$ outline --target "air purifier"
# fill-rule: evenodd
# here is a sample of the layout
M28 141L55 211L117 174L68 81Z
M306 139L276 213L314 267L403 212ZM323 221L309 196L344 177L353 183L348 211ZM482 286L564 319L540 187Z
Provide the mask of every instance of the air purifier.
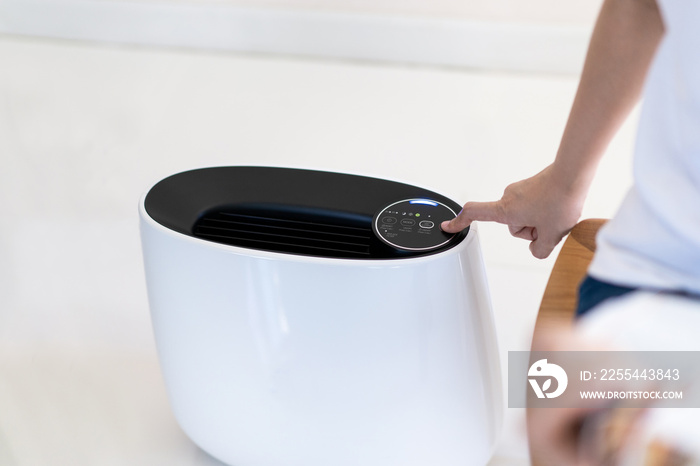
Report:
M455 217L461 206L443 195L411 185L370 177L308 170L266 167L217 167L181 172L156 183L140 202L141 233L150 309L161 368L174 414L185 433L207 453L232 466L458 466L487 464L492 454L501 420L501 384L496 339L476 226L453 236L440 230L441 221Z

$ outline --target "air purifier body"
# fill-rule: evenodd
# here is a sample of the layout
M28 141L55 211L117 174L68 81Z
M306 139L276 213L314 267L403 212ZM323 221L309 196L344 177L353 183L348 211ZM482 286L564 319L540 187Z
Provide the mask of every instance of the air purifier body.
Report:
M317 171L262 167L218 167L175 174L153 186L140 203L141 233L151 316L161 367L173 411L185 433L206 452L228 464L238 466L458 466L487 464L492 454L501 419L501 389L497 345L476 227L454 236L440 231L440 221L454 217L460 206L442 195L413 186L374 178Z

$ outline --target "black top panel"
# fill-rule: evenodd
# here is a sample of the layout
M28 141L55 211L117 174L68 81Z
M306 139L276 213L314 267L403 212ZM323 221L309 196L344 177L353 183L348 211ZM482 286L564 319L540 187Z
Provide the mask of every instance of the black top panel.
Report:
M177 232L211 241L254 249L324 257L382 259L413 257L438 252L454 246L464 238L468 230L453 236L441 232L437 222L432 230L433 236L442 235L443 240L434 243L432 248L407 249L378 238L372 227L373 218L397 202L409 199L424 199L434 201L457 213L461 205L437 193L406 184L362 176L307 170L267 167L217 167L188 171L171 176L154 185L145 198L145 209L149 216L162 225Z

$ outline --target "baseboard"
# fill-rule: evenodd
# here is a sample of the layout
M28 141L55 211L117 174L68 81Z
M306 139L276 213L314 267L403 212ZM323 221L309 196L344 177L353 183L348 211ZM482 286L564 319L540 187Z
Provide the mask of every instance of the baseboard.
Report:
M102 0L0 0L0 33L130 44L200 48L204 49L296 55L310 57L361 60L513 71L569 73L579 73L591 29L583 27L421 18L332 13L328 12L237 7L211 4L199 5L175 3L144 3Z

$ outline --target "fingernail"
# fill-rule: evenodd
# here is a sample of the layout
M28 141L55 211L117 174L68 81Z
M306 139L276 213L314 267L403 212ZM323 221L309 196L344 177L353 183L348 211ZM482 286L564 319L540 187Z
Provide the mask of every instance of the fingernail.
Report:
M445 228L449 226L450 221L444 221L441 223L441 227L444 231Z

